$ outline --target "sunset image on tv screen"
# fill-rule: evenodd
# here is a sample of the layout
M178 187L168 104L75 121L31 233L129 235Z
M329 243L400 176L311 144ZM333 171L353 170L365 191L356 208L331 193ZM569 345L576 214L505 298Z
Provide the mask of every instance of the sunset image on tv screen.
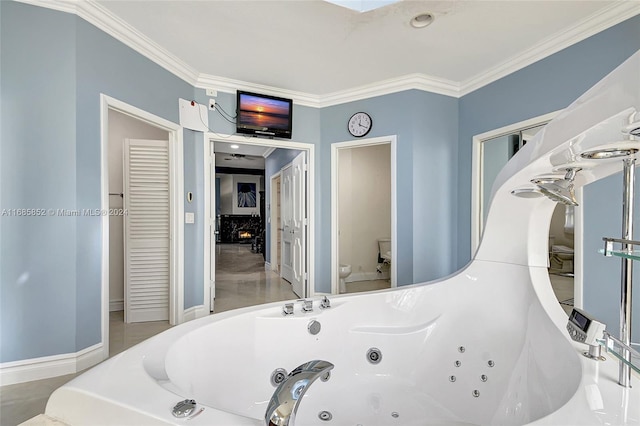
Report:
M283 101L244 94L241 94L238 120L240 125L254 126L268 128L282 129L287 130L289 126L289 102Z

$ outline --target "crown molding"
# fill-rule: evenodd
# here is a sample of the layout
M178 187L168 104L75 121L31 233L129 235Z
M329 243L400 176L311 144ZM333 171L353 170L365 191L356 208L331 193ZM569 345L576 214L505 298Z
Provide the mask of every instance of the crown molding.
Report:
M268 157L278 148L272 146L268 149L262 155L262 157L266 159Z
M319 107L326 107L383 95L409 90L420 90L453 97L459 97L459 83L452 81L438 78L422 74L415 73L381 81L341 91L330 93L322 96Z
M428 76L423 74L411 74L345 90L322 95L317 95L278 88L204 74L200 74L195 87L206 89L210 88L229 93L234 93L238 90L254 91L293 99L299 105L320 108L359 100L413 89L422 90L454 97L458 97L459 85L455 82Z
M310 107L321 108L409 90L419 90L459 98L506 76L636 15L640 14L640 1L621 0L598 12L560 33L551 36L527 50L461 83L418 73L402 76L344 90L321 95L290 90L201 73L194 69L124 21L93 0L16 0L20 2L63 12L75 14L154 62L196 88L213 88L223 92L234 93L238 90L255 91L293 99L296 104Z
M602 10L588 17L577 24L559 33L554 34L527 50L507 60L496 66L461 83L459 97L463 96L549 56L626 20L640 14L640 1L619 1Z
M290 98L294 100L296 104L313 107L319 107L320 103L320 96L307 93L289 90L276 87L216 76L201 73L198 77L194 85L195 87L205 89L212 88L222 92L231 93L235 94L237 90L256 92L263 93L286 98Z

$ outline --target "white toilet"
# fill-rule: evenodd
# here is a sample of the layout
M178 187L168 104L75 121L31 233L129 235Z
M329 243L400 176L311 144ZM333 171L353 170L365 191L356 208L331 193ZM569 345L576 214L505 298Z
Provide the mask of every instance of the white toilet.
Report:
M346 283L345 279L352 273L352 269L351 265L347 264L340 264L339 267L339 293L346 293Z
M392 260L391 245L391 239L387 238L378 239L379 257L379 262L382 263L390 264Z

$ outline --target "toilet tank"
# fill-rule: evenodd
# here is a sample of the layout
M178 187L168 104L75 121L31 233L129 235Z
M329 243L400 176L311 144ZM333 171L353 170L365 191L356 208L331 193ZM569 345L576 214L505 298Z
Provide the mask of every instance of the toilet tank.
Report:
M391 239L389 238L381 238L383 239L378 239L378 243L379 251L380 256L384 258L387 257L391 258Z

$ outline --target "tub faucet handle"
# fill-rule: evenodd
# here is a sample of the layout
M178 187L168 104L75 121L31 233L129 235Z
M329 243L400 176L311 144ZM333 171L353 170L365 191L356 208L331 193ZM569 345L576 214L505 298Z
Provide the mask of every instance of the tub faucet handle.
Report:
M304 299L302 300L303 304L302 309L304 312L312 312L313 310L313 301L311 300Z
M290 315L294 314L294 304L292 303L286 303L283 307L283 315Z
M325 295L322 299L320 303L320 308L323 309L330 308L331 306L331 305L330 301L326 295Z

